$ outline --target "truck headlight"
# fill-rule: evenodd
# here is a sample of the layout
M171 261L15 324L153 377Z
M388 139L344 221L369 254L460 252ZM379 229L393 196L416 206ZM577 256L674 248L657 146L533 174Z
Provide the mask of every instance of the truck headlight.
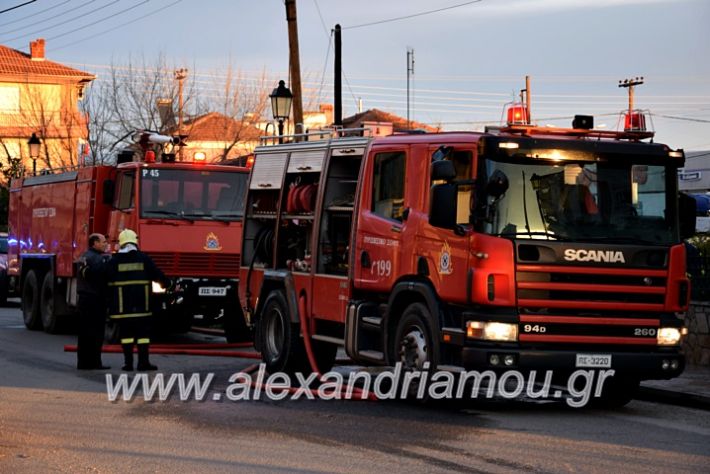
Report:
M162 287L160 283L158 282L153 281L152 284L152 292L157 294L160 293L165 293L166 291L166 289Z
M499 341L512 342L517 341L518 335L518 328L517 324L494 322L472 321L468 321L466 327L466 333L469 338L486 340L491 341Z
M673 346L679 344L681 339L681 329L673 327L663 327L659 329L657 335L657 344L663 346Z

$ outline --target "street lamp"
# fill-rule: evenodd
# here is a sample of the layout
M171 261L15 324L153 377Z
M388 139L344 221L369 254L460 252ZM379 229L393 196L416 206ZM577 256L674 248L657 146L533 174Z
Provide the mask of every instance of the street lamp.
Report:
M285 119L288 119L290 112L293 96L290 90L285 85L284 81L280 80L277 88L275 88L270 96L273 116L275 120L278 120L279 143L283 143L283 123Z
M30 156L33 161L33 176L36 176L36 161L39 156L40 151L41 141L33 131L32 135L28 141L29 151Z

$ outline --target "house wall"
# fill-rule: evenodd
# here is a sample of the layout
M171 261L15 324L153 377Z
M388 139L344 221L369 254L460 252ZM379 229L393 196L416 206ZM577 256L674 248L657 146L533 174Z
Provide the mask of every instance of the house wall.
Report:
M83 143L87 133L87 121L78 108L79 87L76 82L47 83L48 78L27 78L23 81L13 77L0 77L0 163L7 163L9 158L20 158L28 171L32 169L32 162L26 142L34 132L43 142L37 164L38 171L50 167L57 168L76 163L79 149Z

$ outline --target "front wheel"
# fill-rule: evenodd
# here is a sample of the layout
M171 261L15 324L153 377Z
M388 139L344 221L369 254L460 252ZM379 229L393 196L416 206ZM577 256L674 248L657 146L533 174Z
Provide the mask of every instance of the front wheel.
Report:
M285 296L282 291L277 290L271 292L268 296L259 323L260 327L258 332L260 339L260 346L262 358L270 373L280 372L293 373L308 370L308 364L304 345L297 325L292 324Z
M430 326L431 316L428 307L421 303L414 303L406 308L397 325L392 353L392 363L401 362L403 370L422 370L425 362L429 363L429 369L435 369L438 364L438 346L432 335L433 331Z
M40 294L39 279L35 270L29 270L22 286L22 299L21 303L24 323L27 328L31 330L38 330L42 328L42 321L40 313Z

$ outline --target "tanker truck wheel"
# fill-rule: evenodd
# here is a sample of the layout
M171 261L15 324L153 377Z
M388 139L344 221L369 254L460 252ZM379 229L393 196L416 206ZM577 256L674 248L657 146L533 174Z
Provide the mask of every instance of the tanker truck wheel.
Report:
M283 291L277 290L271 292L268 296L259 322L260 328L258 332L260 339L260 347L263 360L267 367L269 373L284 372L291 374L299 371L310 372L304 345L300 335L299 327L291 322L287 303Z
M40 312L40 290L38 277L35 270L30 270L25 277L24 283L22 287L22 299L21 303L24 323L27 328L31 330L38 330L42 328L42 322Z
M52 334L58 334L62 329L62 320L57 310L55 303L54 278L53 273L50 271L45 274L40 293L40 309L42 325L45 332Z

